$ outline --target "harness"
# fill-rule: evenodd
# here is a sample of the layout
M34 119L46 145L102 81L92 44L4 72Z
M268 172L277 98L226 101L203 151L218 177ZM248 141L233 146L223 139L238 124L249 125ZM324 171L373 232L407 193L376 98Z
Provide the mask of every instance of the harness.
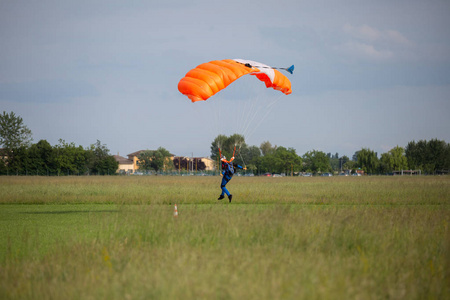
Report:
M232 163L227 161L223 161L222 164L222 168L224 171L224 175L231 177L233 176L235 171L234 167Z

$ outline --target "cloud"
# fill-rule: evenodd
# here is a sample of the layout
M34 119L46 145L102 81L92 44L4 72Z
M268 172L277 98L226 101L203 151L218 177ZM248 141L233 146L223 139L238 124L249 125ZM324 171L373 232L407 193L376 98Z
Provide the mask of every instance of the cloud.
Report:
M350 36L354 38L360 39L368 41L374 41L380 38L381 34L381 32L380 31L369 26L365 25L358 27L354 27L349 24L345 24L343 28L343 31Z
M352 38L369 42L386 43L401 45L405 45L407 46L413 44L406 37L399 32L395 30L381 30L371 27L367 25L363 25L358 27L355 27L349 24L345 24L343 28L344 33L345 33Z
M401 45L410 46L412 45L412 42L409 40L407 38L397 31L393 30L387 30L382 37L388 41L390 41Z
M372 45L359 42L354 42L352 41L338 46L335 48L345 53L355 57L366 58L374 60L388 60L394 56L393 52L388 50L381 50L377 49Z
M260 91L272 93L252 76L236 82L209 102L193 104L177 90L177 82L191 69L202 62L223 58L246 58L281 67L296 64L294 75L288 75L293 87L293 94L282 98L274 109L255 131L251 144L256 146L266 139L275 144L297 148L299 154L318 147L331 152L351 154L361 146L379 150L378 145L403 145L410 140L435 136L448 139L448 124L444 115L449 108L431 100L438 98L449 99L449 91L423 93L423 97L413 103L407 101L418 94L414 87L450 85L450 43L448 10L449 4L441 2L433 5L417 0L410 2L363 1L357 6L352 2L318 1L313 4L295 0L282 1L275 6L270 2L233 0L231 5L205 0L156 2L105 0L97 1L81 0L74 2L52 0L30 1L16 0L0 6L0 108L20 114L37 137L56 142L60 138L87 146L98 138L114 152L129 153L141 149L163 146L178 155L191 152L208 154L211 141L220 130L214 130L214 121L196 113L208 105L221 103L234 114L239 114L236 104ZM405 85L405 91L398 94L379 91ZM320 129L309 130L305 124L316 124ZM199 130L214 131L208 135L198 134ZM350 102L346 102L353 90L356 94ZM442 126L429 121L441 120Z
M390 29L388 30L381 30L367 25L353 26L349 24L345 24L343 27L344 39L348 40L335 47L335 49L345 54L362 58L379 61L403 58L407 56L411 57L413 55L404 55L407 53L412 51L411 48L413 44L411 41L398 31Z

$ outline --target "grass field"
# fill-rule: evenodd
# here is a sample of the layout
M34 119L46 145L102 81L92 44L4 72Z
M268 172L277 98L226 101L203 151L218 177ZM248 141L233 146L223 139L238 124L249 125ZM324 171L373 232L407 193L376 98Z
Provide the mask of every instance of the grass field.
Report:
M228 186L233 195L233 202L218 201L220 177L0 177L0 299L450 299L450 177L397 177L263 178L235 177ZM174 203L178 206L179 217L173 218Z

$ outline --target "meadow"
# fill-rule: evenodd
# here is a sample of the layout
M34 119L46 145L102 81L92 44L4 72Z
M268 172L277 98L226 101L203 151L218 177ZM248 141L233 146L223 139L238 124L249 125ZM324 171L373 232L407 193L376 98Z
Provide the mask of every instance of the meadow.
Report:
M293 177L277 178L255 177L234 177L228 186L233 195L233 202L218 201L220 177L165 177L159 176L111 177L92 176L88 177L0 177L0 299L450 299L450 176L388 177L345 177L317 178ZM178 207L179 217L173 217L175 203Z

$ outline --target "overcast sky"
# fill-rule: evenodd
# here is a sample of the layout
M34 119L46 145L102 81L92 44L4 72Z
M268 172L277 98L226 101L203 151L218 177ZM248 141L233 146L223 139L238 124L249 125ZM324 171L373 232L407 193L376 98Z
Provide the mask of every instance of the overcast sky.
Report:
M230 134L237 121L225 115L239 116L250 123L243 128L248 145L259 145L266 140L275 145L294 148L300 156L313 149L351 157L355 151L366 147L381 154L398 145L405 147L409 141L436 138L450 143L450 1L424 0L284 1L247 0L231 1L193 0L137 1L43 0L35 1L1 0L0 8L0 111L15 112L32 131L34 142L44 139L54 146L60 139L87 147L99 140L109 148L112 154L126 155L135 151L163 147L176 155L210 156L210 143L219 133ZM287 74L292 83L292 94L287 96L269 90L252 75L242 79L242 84L233 84L204 103L193 103L177 91L178 81L192 68L204 62L228 58L242 58L280 67L295 65L294 75ZM252 100L266 97L257 109ZM219 101L222 114L216 112ZM264 106L265 101L273 106Z

